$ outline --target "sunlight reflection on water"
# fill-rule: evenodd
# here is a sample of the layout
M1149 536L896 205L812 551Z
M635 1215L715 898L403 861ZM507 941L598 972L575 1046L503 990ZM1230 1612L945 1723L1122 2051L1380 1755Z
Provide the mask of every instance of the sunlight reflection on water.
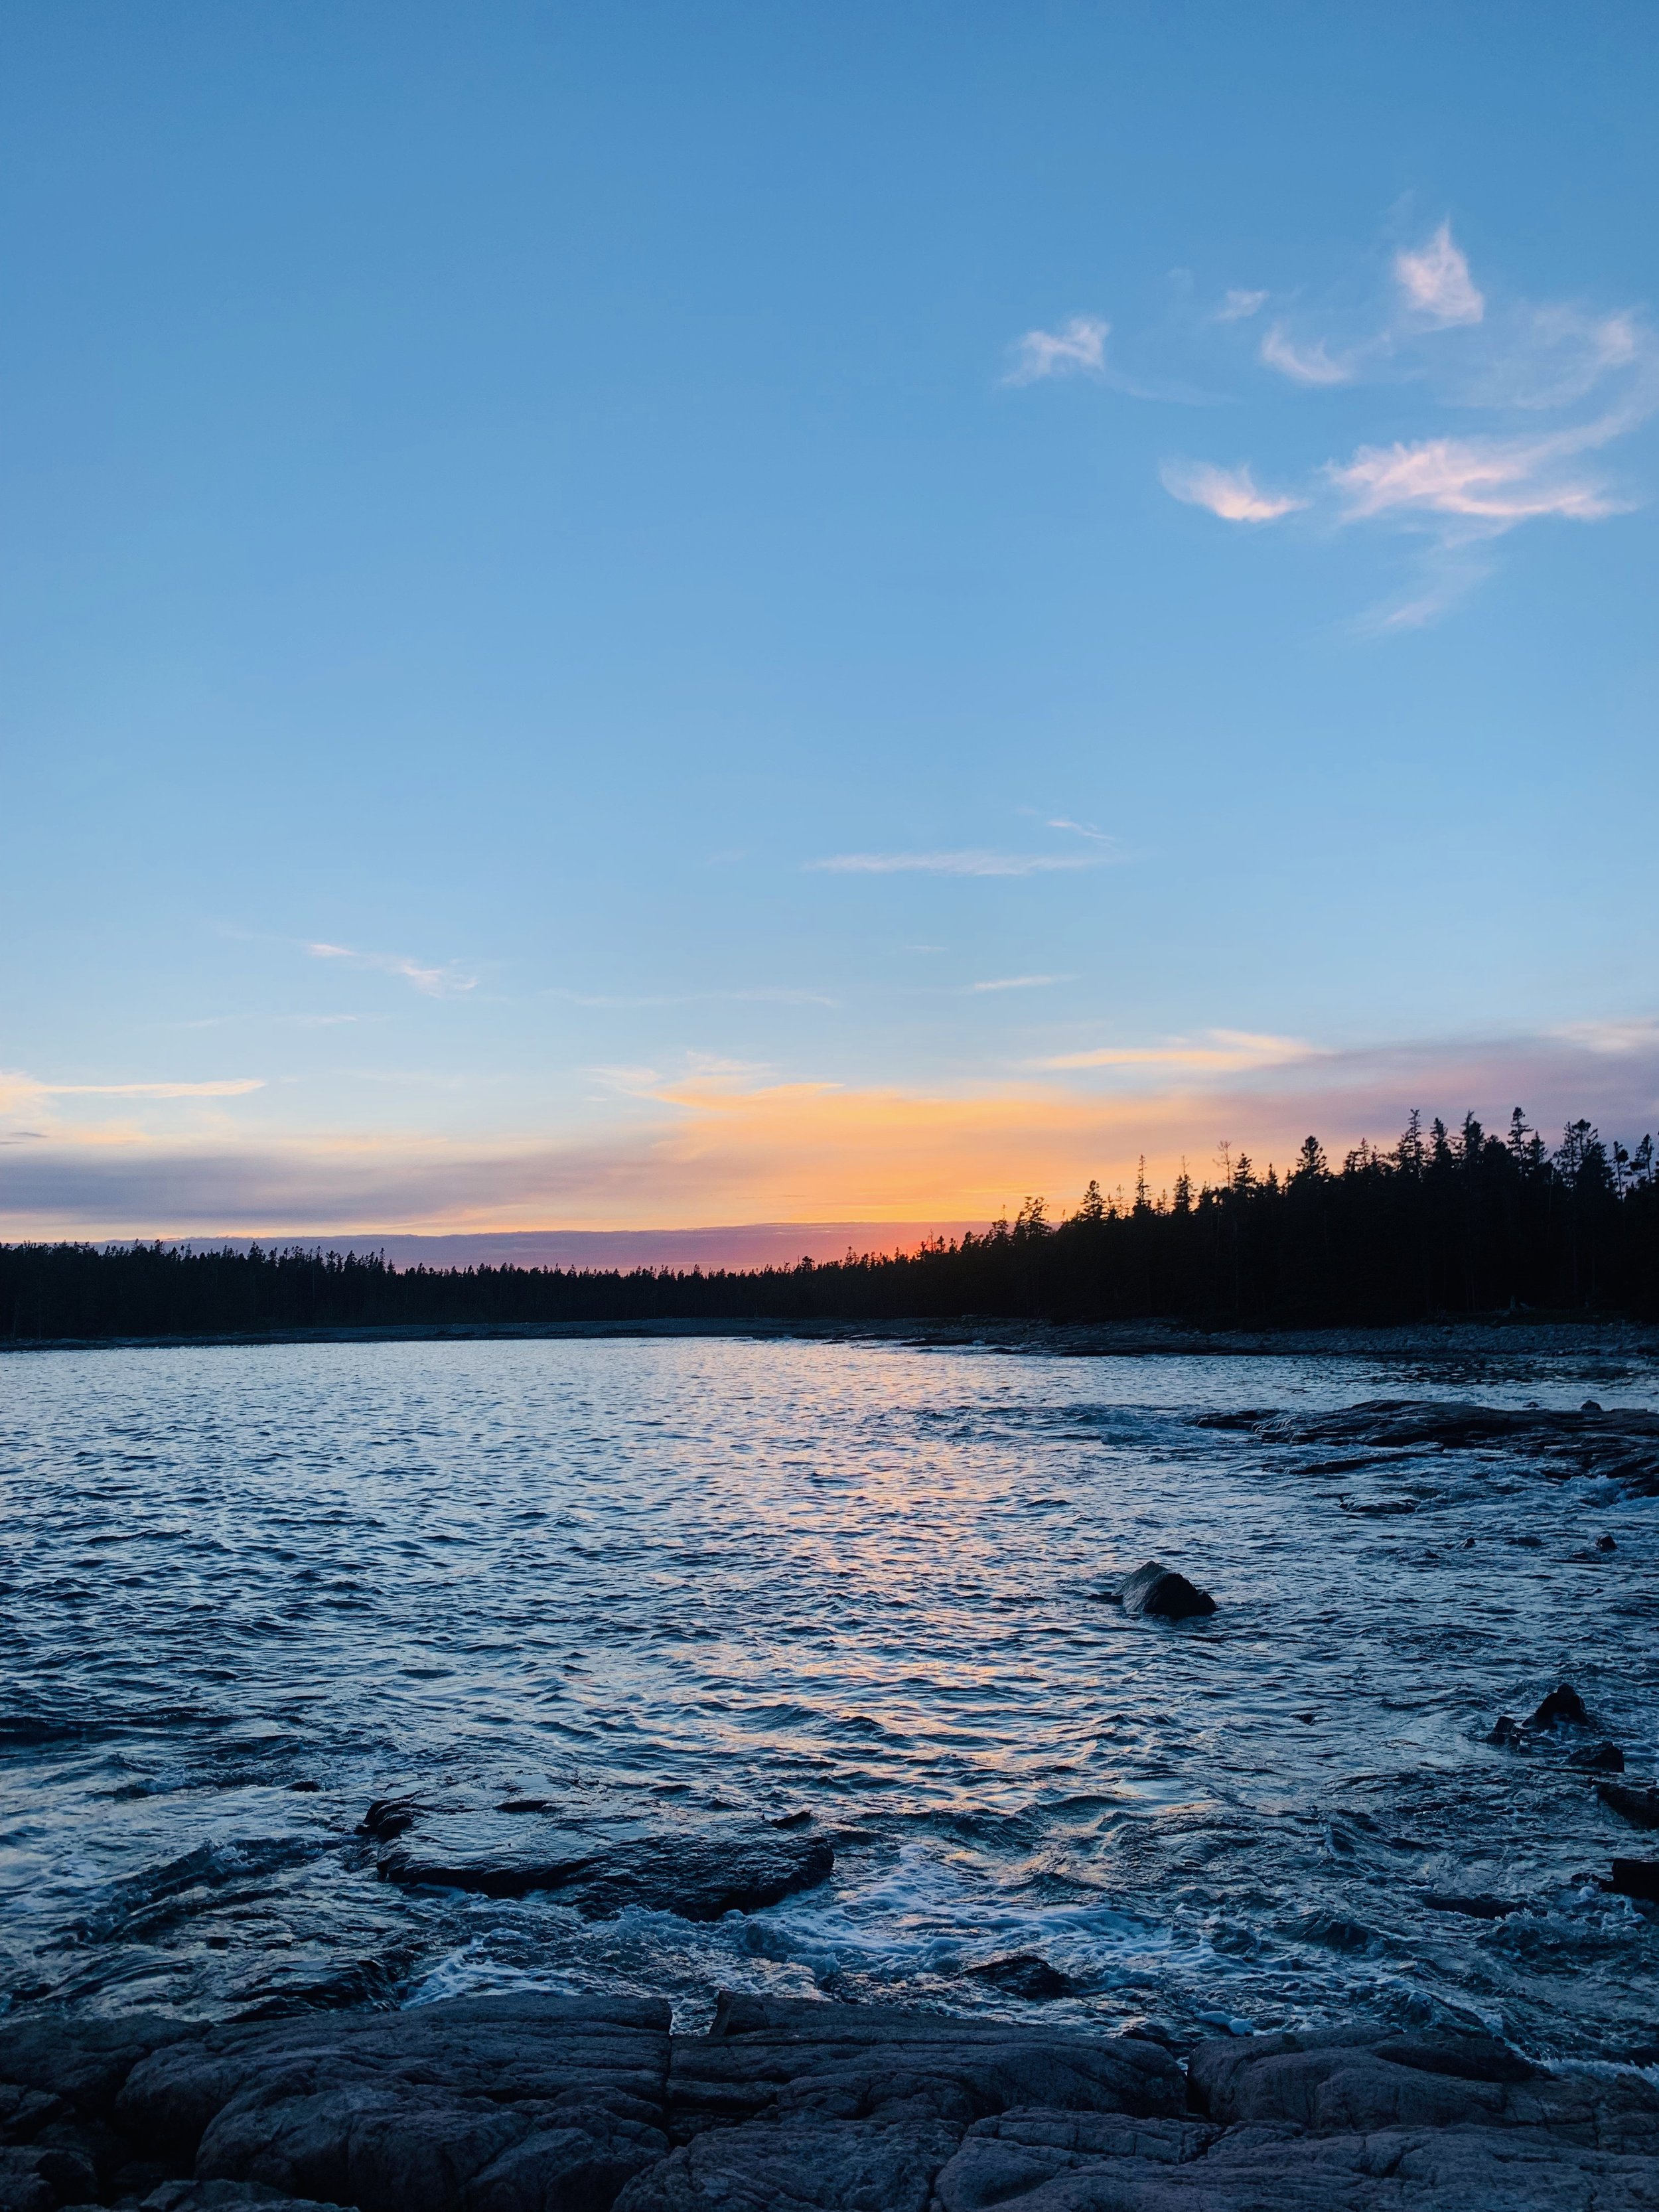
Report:
M49 1353L8 1358L0 1473L5 1492L4 1970L10 1988L98 2005L225 2010L315 1985L362 1960L404 1996L521 1984L662 1990L696 2019L720 1984L1102 2019L1309 2018L1373 2008L1501 2009L1526 2040L1573 2045L1652 2011L1653 1929L1637 1910L1570 1881L1631 1844L1578 1779L1491 1751L1484 1730L1567 1674L1627 1747L1659 1737L1652 1576L1656 1506L1476 1452L1417 1454L1364 1477L1323 1476L1248 1437L1193 1428L1196 1410L1430 1395L1577 1406L1584 1389L1571 1360L1492 1363L1461 1374L1346 1358L1018 1358L880 1345L699 1340L300 1346ZM368 1799L404 1787L531 1791L603 1784L666 1802L812 1813L840 1841L834 1879L764 1912L702 1928L638 1909L594 1924L544 1897L513 1903L387 1888L349 1840ZM1124 1620L1101 1593L1152 1555L1212 1588L1222 1610L1179 1628ZM1522 1920L1474 1923L1425 1911L1427 1890L1489 1891L1537 1902ZM1072 1986L1036 2001L972 1971L1009 1954L1036 1954ZM1412 1487L1419 1510L1406 1522L1345 1515L1337 1493L1358 1480ZM1592 1570L1570 1561L1590 1526L1617 1535L1618 1553ZM1652 1402L1652 1374L1596 1388L1607 1404Z

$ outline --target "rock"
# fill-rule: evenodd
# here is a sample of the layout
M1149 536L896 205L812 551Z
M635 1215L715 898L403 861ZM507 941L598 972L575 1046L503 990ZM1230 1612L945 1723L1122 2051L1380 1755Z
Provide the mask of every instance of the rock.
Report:
M1588 1399L1582 1403L1580 1410L1583 1414L1600 1415L1604 1410L1600 1402L1591 1399Z
M1528 1748L1524 1729L1512 1716L1502 1715L1486 1736L1486 1741L1492 1746L1521 1751Z
M1437 1446L1455 1450L1496 1444L1539 1462L1542 1473L1559 1479L1577 1473L1614 1478L1639 1494L1659 1494L1659 1414L1630 1409L1606 1413L1593 1406L1577 1411L1485 1407L1447 1401L1383 1400L1320 1413L1249 1411L1195 1417L1196 1427L1249 1432L1272 1445L1364 1448L1374 1452L1396 1452Z
M1002 2212L1650 2212L1655 2203L1650 2164L1645 2158L1564 2145L1521 2130L1395 2130L1310 2136L1292 2127L1234 2129L1174 2160L1142 2154L1125 2158L1075 2155L1063 2163L1014 2165L1004 2156L987 2170L977 2138L970 2139L937 2185L939 2212L975 2212L994 2204Z
M1498 1919L1524 1909L1521 1903L1486 1894L1428 1893L1422 1899L1425 1907L1432 1911L1486 1919Z
M890 2125L923 2120L967 2122L1015 2105L1038 2104L1067 2109L1177 2115L1185 2106L1185 2085L1178 2066L1162 2047L1139 2039L1087 2038L1044 2027L945 2018L865 2007L735 1995L722 1997L714 2026L706 2039L677 2039L669 2087L669 2124L676 2138L689 2137L712 2125L771 2117L875 2119Z
M1212 2125L1189 2119L1133 2119L1116 2115L1066 2113L1039 2109L1016 2110L975 2123L936 2181L936 2200L941 2212L971 2212L1010 2202L1045 2207L1112 2203L1110 2197L1095 2196L1093 2185L1139 2172L1146 2179L1202 2156L1222 2132Z
M1212 1615L1217 1609L1214 1600L1180 1574L1151 1560L1127 1578L1120 1591L1120 1602L1128 1614L1176 1620Z
M1588 1723L1589 1716L1581 1697L1571 1683L1563 1681L1553 1691L1546 1694L1528 1720L1527 1726L1534 1730L1550 1729L1559 1724L1583 1725Z
M1070 1978L1036 1954L1023 1954L997 1959L966 1968L968 1975L989 1983L1012 1995L1033 2001L1042 2001L1072 1994L1074 1985Z
M1612 1863L1612 1877L1607 1887L1614 1893L1636 1898L1659 1901L1659 1860L1615 1857Z
M1595 1540L1595 1547L1598 1552L1611 1553L1617 1549L1616 1541L1611 1534L1605 1533L1597 1536Z
M0 2146L0 2212L53 2212L59 2205L94 2201L99 2193L99 2180L93 2161L79 2151L64 2147L33 2144Z
M599 1817L577 1823L531 1817L516 1811L418 1817L378 1862L381 1879L402 1884L442 1886L503 1898L553 1891L588 1919L611 1917L629 1905L670 1912L697 1923L717 1920L729 1911L754 1912L824 1880L834 1869L834 1850L823 1837L778 1830L767 1821L713 1821L667 1827L659 1820Z
M228 2209L258 2205L260 2212L340 2212L340 2207L319 2207L318 2201L280 2195L260 2185L219 2180L167 2180L142 2200L141 2212L228 2212Z
M654 2001L532 1997L454 2000L391 2014L325 2014L295 2021L212 2029L198 2042L162 2051L135 2069L118 2100L129 2131L207 2179L257 2183L293 2198L357 2207L364 2212L511 2212L518 2206L606 2207L631 2175L659 2160L669 2148L661 2124L669 2052L668 2007Z
M1622 1750L1611 1741L1603 1741L1592 1747L1588 1747L1571 1755L1566 1764L1576 1769L1613 1773L1623 1773L1626 1764Z
M670 2037L666 2005L639 2001L525 1996L448 2001L396 2014L344 2014L194 2030L140 2057L113 2101L128 2132L190 2178L146 2180L144 2212L1654 2212L1659 2164L1659 2089L1634 2070L1555 2065L1541 2069L1497 2037L1437 2031L1403 2035L1365 2021L1317 2033L1226 2036L1194 2050L1188 2081L1159 2041L795 2000L724 1996L708 2035ZM92 2195L83 2172L44 2176L28 2145L0 2160L0 2212L60 2212L65 2183ZM108 2048L76 2060L77 2021L55 2021L59 2074L108 2081ZM57 2126L22 2087L0 2105L21 2125Z
M869 2208L869 2212L929 2212L934 2178L956 2150L960 2131L951 2124L923 2119L885 2126L815 2118L789 2118L763 2126L708 2130L631 2181L617 2200L615 2212L793 2212L805 2207Z
M1588 1723L1589 1716L1579 1694L1571 1684L1564 1681L1541 1700L1526 1724L1530 1730L1552 1729L1558 1724L1584 1725Z
M1646 1829L1659 1828L1659 1790L1650 1786L1645 1790L1619 1783L1603 1782L1596 1784L1596 1794L1603 1804L1634 1826Z

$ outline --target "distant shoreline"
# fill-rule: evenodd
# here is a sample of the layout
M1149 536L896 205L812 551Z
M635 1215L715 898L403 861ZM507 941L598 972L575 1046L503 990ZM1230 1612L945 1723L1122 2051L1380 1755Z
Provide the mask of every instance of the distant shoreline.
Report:
M719 1338L893 1345L927 1350L980 1350L1009 1355L1086 1358L1199 1355L1242 1357L1334 1356L1455 1360L1501 1355L1659 1358L1659 1327L1613 1317L1567 1320L1525 1315L1466 1317L1379 1327L1202 1328L1158 1322L1075 1323L966 1316L954 1320L777 1319L763 1316L539 1322L396 1324L189 1334L0 1339L0 1353L408 1343Z

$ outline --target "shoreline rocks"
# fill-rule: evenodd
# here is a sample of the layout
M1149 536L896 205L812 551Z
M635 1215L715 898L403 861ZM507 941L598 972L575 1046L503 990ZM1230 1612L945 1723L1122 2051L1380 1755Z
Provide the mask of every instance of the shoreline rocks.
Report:
M442 1887L501 1899L551 1892L588 1919L611 1918L629 1906L669 1912L694 1922L712 1923L730 1911L755 1912L825 1880L834 1869L835 1850L805 1815L781 1823L757 1819L675 1819L582 1806L562 1811L551 1800L510 1801L489 1809L447 1809L410 1797L375 1802L359 1829L380 1847L376 1869L381 1880L398 1885Z
M1504 2205L1508 2212L1650 2212L1659 2198L1659 2088L1634 2070L1534 2064L1497 2037L1439 2031L1403 2035L1364 2021L1316 2033L1227 2036L1196 2046L1186 2074L1157 2040L809 2001L725 1996L707 2035L673 2035L667 2005L657 2000L522 1995L447 2001L404 2011L206 2027L143 2018L112 2023L46 2015L0 2021L0 2198L4 2212L48 2212L94 2202L173 2212L258 2203L270 2212L332 2206L368 2212L1444 2212L1452 2205Z

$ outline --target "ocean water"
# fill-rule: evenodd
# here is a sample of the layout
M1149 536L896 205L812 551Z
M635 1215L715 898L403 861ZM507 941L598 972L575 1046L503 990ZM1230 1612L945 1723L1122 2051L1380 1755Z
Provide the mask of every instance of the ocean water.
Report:
M1613 1856L1644 1849L1560 1757L1494 1750L1486 1730L1569 1677L1640 1777L1659 1749L1659 1504L1496 1451L1428 1451L1334 1473L1317 1455L1194 1425L1205 1411L1334 1407L1382 1397L1654 1406L1659 1377L1638 1363L1506 1358L1460 1367L1340 1358L1053 1358L882 1344L730 1338L109 1349L20 1354L0 1360L0 2003L224 2016L277 2008L532 1988L663 1993L695 2027L723 1986L1192 2033L1352 2017L1482 2021L1537 2051L1620 2054L1659 2043L1659 1916L1595 1887ZM837 1850L831 1879L769 1910L702 1926L644 1908L590 1923L550 1895L511 1901L386 1884L356 1827L371 1798L413 1789L484 1806L505 1794L622 1793L641 1809L811 1813ZM1102 1594L1153 1556L1213 1591L1216 1616L1174 1626L1126 1619ZM1437 1893L1494 1893L1526 1909L1494 1922L1434 1910ZM1033 1999L1008 1986L1008 1959L1042 1960L1060 1993ZM1410 1517L1364 1517L1349 1506L1399 1494L1419 1501Z

